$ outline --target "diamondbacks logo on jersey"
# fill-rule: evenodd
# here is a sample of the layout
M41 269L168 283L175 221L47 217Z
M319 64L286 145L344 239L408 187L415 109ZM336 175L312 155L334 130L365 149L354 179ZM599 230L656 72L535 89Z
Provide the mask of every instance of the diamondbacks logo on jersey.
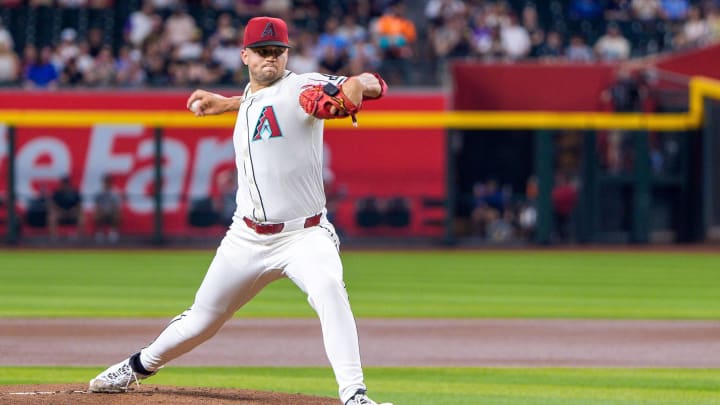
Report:
M263 109L255 126L252 139L254 141L264 138L270 138L281 137L282 135L274 110L272 106L265 106Z

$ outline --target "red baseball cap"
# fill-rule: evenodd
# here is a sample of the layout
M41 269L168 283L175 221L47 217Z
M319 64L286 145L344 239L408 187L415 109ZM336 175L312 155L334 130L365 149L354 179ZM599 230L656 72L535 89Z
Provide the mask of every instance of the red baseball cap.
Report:
M244 47L249 48L267 46L277 46L290 48L288 38L288 29L286 24L282 19L270 17L255 17L250 19L245 28L244 35Z

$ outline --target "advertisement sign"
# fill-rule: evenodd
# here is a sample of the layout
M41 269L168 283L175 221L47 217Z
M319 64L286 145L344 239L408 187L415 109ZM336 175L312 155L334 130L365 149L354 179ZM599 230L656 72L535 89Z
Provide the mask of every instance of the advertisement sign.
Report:
M101 190L103 176L112 175L116 189L123 195L122 234L150 235L153 231L155 172L155 129L139 124L110 124L96 123L91 126L78 128L16 128L15 177L17 208L21 214L31 199L44 193L49 195L62 177L69 176L80 190L88 216L92 212L94 195ZM370 196L384 199L399 196L406 197L413 207L425 198L443 198L445 187L445 151L444 130L373 130L351 127L347 129L327 129L325 135L327 162L326 170L330 176L335 224L349 234L357 233L355 214L357 199ZM191 234L194 230L188 223L188 210L193 200L218 195L217 179L220 174L235 167L231 128L164 128L162 134L162 192L163 232L169 235ZM7 192L8 151L6 142L7 126L0 126L0 192ZM439 234L438 228L424 229L419 216L404 230L408 233ZM97 105L105 105L108 95L96 94ZM134 103L122 96L125 108ZM89 106L88 100L72 100L82 105ZM35 98L27 103L37 109ZM55 97L54 102L62 103L62 98ZM168 96L176 104L177 96ZM136 102L143 97L135 94ZM435 95L432 103L439 104Z

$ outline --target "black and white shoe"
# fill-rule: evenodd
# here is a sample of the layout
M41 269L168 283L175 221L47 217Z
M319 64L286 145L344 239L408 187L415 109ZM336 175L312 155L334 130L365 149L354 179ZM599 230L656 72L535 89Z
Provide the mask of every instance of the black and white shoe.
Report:
M344 404L347 405L394 405L391 403L377 403L371 399L366 395L366 391L362 390L358 390L354 396Z
M99 393L119 393L128 391L131 385L134 381L139 386L139 380L149 377L156 373L145 374L134 371L130 364L133 357L139 354L135 354L129 358L108 368L89 382L89 391Z

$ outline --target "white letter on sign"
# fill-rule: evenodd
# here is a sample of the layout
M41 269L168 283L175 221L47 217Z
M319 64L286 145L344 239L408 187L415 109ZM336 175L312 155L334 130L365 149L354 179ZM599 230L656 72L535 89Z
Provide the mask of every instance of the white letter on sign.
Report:
M82 190L89 196L94 196L101 190L102 184L102 178L107 174L120 174L124 175L130 172L134 163L132 155L130 154L112 153L117 139L123 137L131 137L136 138L143 135L143 125L96 125L93 128L88 149L88 154L84 171ZM92 205L92 198L84 200L86 206Z
M234 158L234 152L232 138L229 137L225 140L211 139L203 139L199 141L196 152L192 176L189 187L189 197L192 199L206 197L210 194L211 187L213 183L212 175L218 165L228 162L232 162Z
M70 153L66 144L56 138L45 136L33 139L24 145L22 149L18 151L16 161L16 171L17 177L16 188L18 195L18 203L24 208L27 200L35 196L35 190L32 189L32 184L34 180L57 181L61 177L70 174L71 162ZM45 156L49 157L49 164L39 163L38 159ZM50 193L53 190L45 190Z
M182 189L188 166L188 152L185 146L179 141L166 137L163 142L163 157L164 163L162 168L163 174L163 212L178 210L182 195ZM135 172L128 180L127 191L133 195L128 202L130 209L138 213L149 213L153 211L154 204L152 195L146 193L154 181L154 167L150 165ZM139 160L146 160L154 157L154 141L146 140L139 145L138 156Z

